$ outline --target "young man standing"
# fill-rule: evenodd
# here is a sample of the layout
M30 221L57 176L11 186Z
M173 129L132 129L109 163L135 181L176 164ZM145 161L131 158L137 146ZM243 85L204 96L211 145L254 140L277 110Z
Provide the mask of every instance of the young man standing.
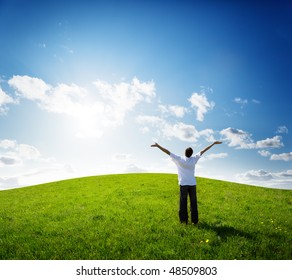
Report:
M180 187L180 197L179 216L181 223L188 223L188 219L187 202L188 196L190 197L191 213L191 220L193 224L198 224L198 217L197 200L196 189L195 166L198 161L203 154L213 146L217 144L223 143L219 141L215 141L215 142L199 152L194 156L192 156L193 152L192 148L190 147L185 150L185 157L178 156L172 153L168 150L164 148L157 143L150 146L152 147L156 147L165 153L170 156L174 163L176 164L178 172L178 180Z

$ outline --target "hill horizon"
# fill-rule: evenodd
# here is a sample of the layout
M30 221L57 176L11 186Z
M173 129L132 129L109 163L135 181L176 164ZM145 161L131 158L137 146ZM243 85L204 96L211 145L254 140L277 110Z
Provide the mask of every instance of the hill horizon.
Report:
M10 187L6 187L0 188L0 192L3 191L16 189L32 187L41 185L46 184L50 184L65 181L77 179L79 179L91 177L108 176L119 176L135 174L154 174L177 175L177 173L163 172L132 172L130 173L116 173L102 174L79 176L50 181L38 183L30 185L26 185ZM251 184L247 184L243 182L233 181L214 178L202 176L196 176L196 178L200 178L212 180L216 181L220 181L228 183L233 183L241 185L246 185L254 187L264 188L269 189L290 190L292 190L292 185L291 188L283 187L278 187L266 186Z

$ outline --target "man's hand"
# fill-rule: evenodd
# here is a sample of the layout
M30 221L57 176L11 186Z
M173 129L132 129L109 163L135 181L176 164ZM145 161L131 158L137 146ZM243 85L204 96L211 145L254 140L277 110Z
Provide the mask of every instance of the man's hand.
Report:
M222 144L222 142L220 141L214 141L216 142L212 142L214 143L210 145L201 151L200 154L201 156L203 154L216 144Z
M161 146L157 143L153 144L152 143L151 147L157 147L158 148L165 153L169 155L170 155L170 151L169 151Z

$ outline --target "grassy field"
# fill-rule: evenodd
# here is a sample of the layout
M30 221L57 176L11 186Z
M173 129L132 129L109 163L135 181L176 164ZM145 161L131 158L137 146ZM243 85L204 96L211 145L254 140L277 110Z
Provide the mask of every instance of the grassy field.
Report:
M0 260L13 259L106 259L110 260L125 259L177 259L181 260L186 259L292 259L291 235L292 219L291 215L292 191L262 188L202 178L198 178L199 226L180 225L178 218L178 205L179 189L177 185L177 176L169 174L129 174L125 175L112 175L81 178L0 192Z

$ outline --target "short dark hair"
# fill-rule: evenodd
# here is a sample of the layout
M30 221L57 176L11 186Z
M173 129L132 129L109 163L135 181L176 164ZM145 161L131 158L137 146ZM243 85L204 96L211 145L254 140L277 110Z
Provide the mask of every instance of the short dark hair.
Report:
M188 147L185 151L185 156L189 158L190 157L191 157L193 153L193 149L190 147Z

